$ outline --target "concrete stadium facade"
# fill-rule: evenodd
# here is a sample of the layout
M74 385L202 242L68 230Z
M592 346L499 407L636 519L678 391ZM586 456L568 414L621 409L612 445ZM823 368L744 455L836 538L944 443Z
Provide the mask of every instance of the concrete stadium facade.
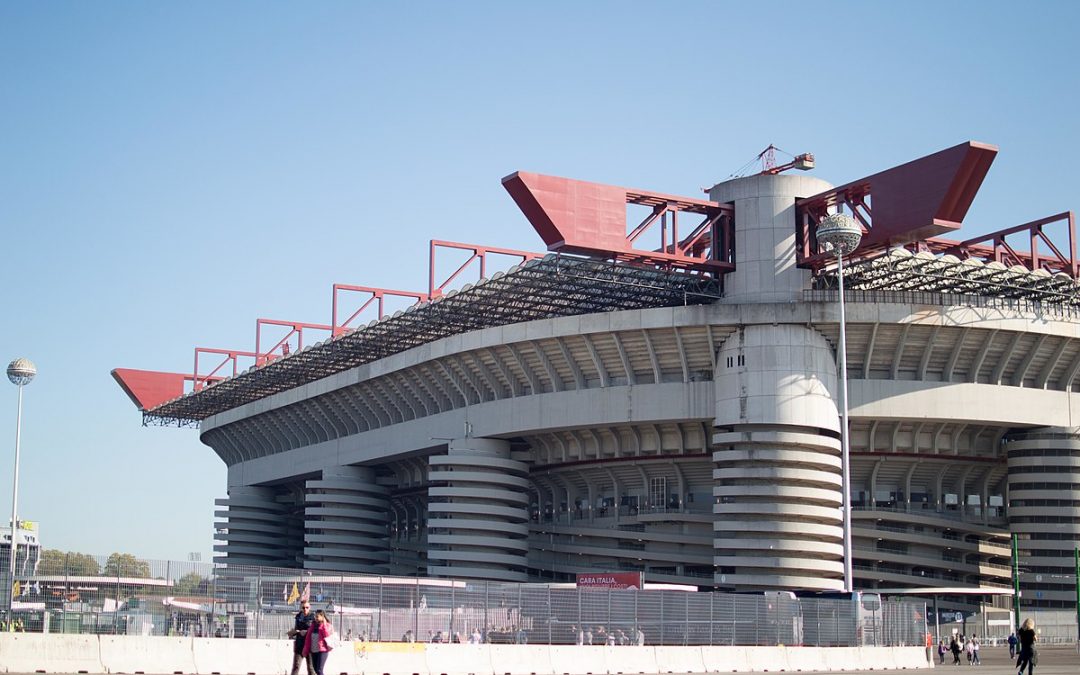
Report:
M842 486L837 364L839 312L834 294L814 290L811 272L795 264L795 201L832 187L806 175L762 175L720 183L708 195L714 202L734 204L736 269L725 276L723 298L714 303L556 317L462 332L214 415L202 421L201 439L228 464L228 497L219 501L216 551L223 562L382 574L421 574L495 580L569 579L577 572L641 570L647 579L743 591L771 589L842 590L843 584ZM1020 565L1043 581L1024 580L1039 595L1024 602L1049 607L1073 606L1072 550L1080 536L1080 406L1076 393L1080 360L1080 324L1069 312L1050 312L1022 303L976 303L887 288L848 295L847 310L855 587L1009 587L1012 533L1020 535Z

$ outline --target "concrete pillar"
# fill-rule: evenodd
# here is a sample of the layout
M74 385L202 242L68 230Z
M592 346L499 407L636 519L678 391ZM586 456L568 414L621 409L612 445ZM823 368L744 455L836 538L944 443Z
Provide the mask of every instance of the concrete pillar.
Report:
M836 365L830 345L818 332L801 325L748 325L729 337L719 351L716 385L716 408L714 444L714 558L717 585L745 589L790 589L843 590L842 486L838 411L831 394L837 387Z
M1080 489L1074 487L1080 483L1080 428L1043 427L1010 433L1004 437L1008 471L1007 513L1011 532L1018 536L1018 556L1021 569L1038 568L1041 572L1023 573L1021 579L1024 590L1024 603L1047 608L1075 603L1076 598L1072 578L1075 574L1074 547L1080 539L1080 512L1074 504L1080 502Z
M269 487L231 486L228 492L228 498L215 500L215 505L222 509L215 512L215 516L224 521L218 523L215 535L215 557L219 562L231 564L279 566L292 566L296 563L285 554L290 548L282 544L289 539L291 506L283 501L278 491Z
M510 459L509 443L501 440L467 438L450 441L447 455L429 456L428 553L428 573L432 576L476 578L510 581L526 581L527 575L529 483L527 464Z
M773 176L752 176L720 183L710 190L709 199L720 202L735 202L735 242L736 270L724 277L724 302L737 303L760 302L801 302L801 292L810 287L810 271L796 267L795 199L814 195L832 187L829 183L804 175L786 174Z
M313 570L344 571L371 574L388 574L390 505L388 488L376 484L374 468L366 467L329 467L323 470L321 478L306 482L304 568Z

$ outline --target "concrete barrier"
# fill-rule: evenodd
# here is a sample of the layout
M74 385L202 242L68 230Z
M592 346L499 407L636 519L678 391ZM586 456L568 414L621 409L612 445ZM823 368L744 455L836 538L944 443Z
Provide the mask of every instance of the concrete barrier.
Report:
M550 648L546 645L491 645L490 650L493 675L554 675L550 655Z
M896 669L895 659L892 647L862 647L859 649L860 655L861 669L866 670L891 670Z
M751 648L728 646L702 647L701 652L706 671L712 673L747 672L751 670L747 650Z
M198 672L195 665L191 638L183 637L155 637L103 635L98 637L100 649L100 660L105 673L152 673L170 675L177 673L189 674Z
M481 644L436 644L427 644L426 651L427 672L431 675L493 675L491 657L489 649L491 645Z
M668 674L702 673L707 671L701 647L665 647L659 646L654 648L657 673Z
M644 646L612 646L606 645L599 648L603 655L604 666L608 675L627 675L654 674L659 672L656 655L656 648Z
M830 671L839 671L858 670L863 669L862 657L858 648L854 647L833 647L831 648L824 648L823 651L826 669Z
M786 647L777 647L757 647L747 648L748 657L750 668L753 672L778 672L790 670L787 658Z
M789 671L821 671L827 669L822 649L814 647L785 647Z
M5 672L22 673L44 672L49 673L102 673L104 669L101 663L97 635L47 635L31 633L0 633L0 666Z
M607 673L607 668L603 649L596 646L551 646L550 651L550 658L553 675L603 675Z
M210 638L193 638L192 649L195 672L201 675L280 675L291 666L293 647L291 640L233 640ZM326 673L347 672L333 669L334 650L327 664Z
M353 647L353 670L348 672L366 675L428 675L426 649L429 645L422 643L374 642L354 642Z
M893 647L893 664L896 669L924 669L933 667L933 658L927 659L925 647Z

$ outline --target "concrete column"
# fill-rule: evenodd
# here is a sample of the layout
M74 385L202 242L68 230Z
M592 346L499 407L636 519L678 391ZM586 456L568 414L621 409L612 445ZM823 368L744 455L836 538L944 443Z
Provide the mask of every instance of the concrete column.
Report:
M796 267L796 229L795 199L814 195L832 187L829 183L806 175L786 174L773 176L752 176L720 183L710 190L709 198L714 201L735 203L735 242L736 270L724 277L724 302L738 303L759 302L801 302L801 292L810 287L810 271Z
M1019 565L1023 569L1039 568L1040 573L1022 573L1021 583L1025 585L1023 602L1045 607L1058 607L1062 603L1075 603L1075 592L1072 581L1075 571L1073 548L1080 539L1080 512L1074 504L1080 502L1080 489L1074 487L1080 483L1080 428L1043 427L1009 434L1004 438L1008 469L1008 519L1011 532L1018 536Z
M745 326L726 340L719 353L716 386L716 410L714 444L714 558L717 585L742 589L796 589L843 590L842 486L838 411L830 392L837 390L836 364L829 344L819 333L801 325Z
M218 522L215 536L215 558L220 562L231 564L279 566L291 566L296 563L285 554L288 547L282 545L289 537L291 507L282 500L277 490L265 487L235 486L229 488L228 498L215 500L216 506L222 509L215 512L215 516L225 522Z
M428 571L431 576L475 578L525 582L527 575L529 483L527 464L510 459L509 443L501 440L468 438L450 441L447 455L429 457L428 554Z
M388 488L376 484L374 469L367 467L330 467L323 470L321 479L308 480L306 484L304 569L342 571L370 574L388 574L390 505Z

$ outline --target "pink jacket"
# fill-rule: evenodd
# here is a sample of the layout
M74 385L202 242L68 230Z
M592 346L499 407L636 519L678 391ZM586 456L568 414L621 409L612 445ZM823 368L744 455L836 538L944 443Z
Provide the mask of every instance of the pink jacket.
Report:
M306 657L311 653L311 643L312 639L318 639L319 651L328 652L332 650L327 640L333 633L333 626L328 622L313 622L311 629L306 634L302 655Z

